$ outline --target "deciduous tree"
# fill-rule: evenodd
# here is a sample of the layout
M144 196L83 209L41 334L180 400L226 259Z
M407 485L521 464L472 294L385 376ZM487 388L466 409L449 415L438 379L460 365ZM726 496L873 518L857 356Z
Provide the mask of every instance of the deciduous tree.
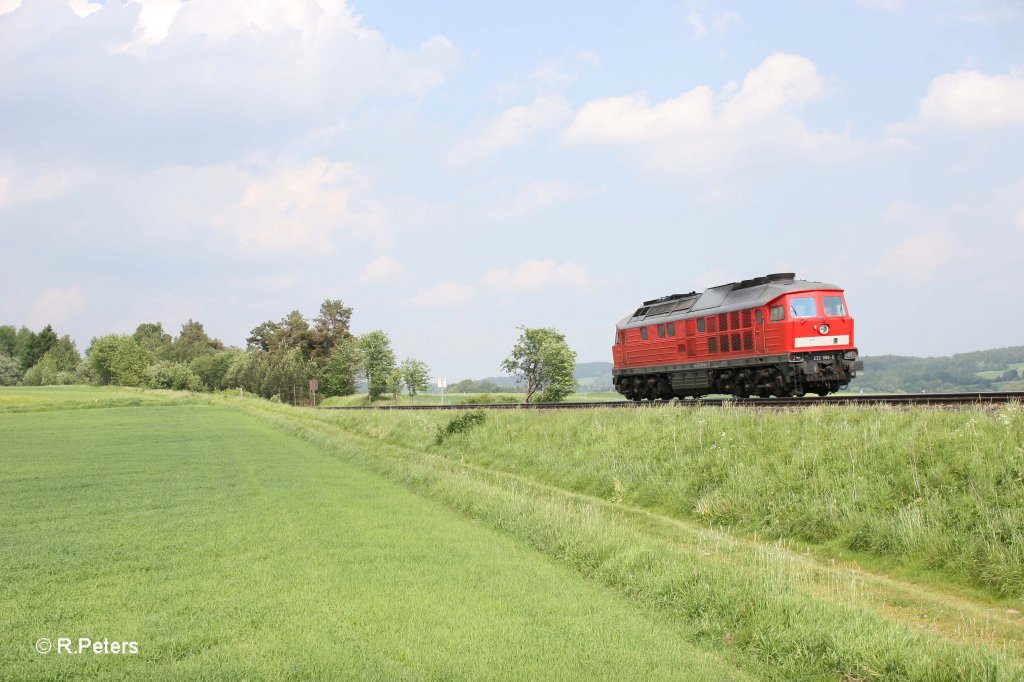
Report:
M569 395L575 390L576 384L573 374L576 354L569 347L563 334L552 328L531 328L521 326L522 332L511 353L501 365L502 370L514 376L526 387L526 402L530 403L535 394L542 402L559 402Z
M356 382L362 370L362 359L358 341L352 337L340 340L335 346L326 364L320 370L320 392L324 397L350 395L356 393Z
M403 382L410 397L415 397L416 393L426 392L430 386L430 368L423 362L414 358L406 358L402 363L400 367Z
M391 346L390 340L386 333L379 330L375 330L361 336L359 340L360 354L362 358L362 370L367 381L369 397L371 401L380 397L386 392L388 380L396 365L396 358Z

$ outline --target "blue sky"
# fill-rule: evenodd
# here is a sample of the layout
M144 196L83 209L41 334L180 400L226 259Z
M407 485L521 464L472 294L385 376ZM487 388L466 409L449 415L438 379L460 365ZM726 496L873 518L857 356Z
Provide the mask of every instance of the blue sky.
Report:
M483 3L341 2L337 0L0 0L0 269L0 323L54 326L87 347L90 337L158 320L174 332L190 317L230 344L242 344L252 326L298 309L311 317L326 296L354 306L353 331L387 330L400 356L416 356L449 379L495 375L521 324L558 326L583 361L609 360L613 323L642 300L783 270L845 287L863 354L943 354L1024 343L1024 319L1019 309L1024 240L1024 8L1019 2L876 0L841 3L793 2Z

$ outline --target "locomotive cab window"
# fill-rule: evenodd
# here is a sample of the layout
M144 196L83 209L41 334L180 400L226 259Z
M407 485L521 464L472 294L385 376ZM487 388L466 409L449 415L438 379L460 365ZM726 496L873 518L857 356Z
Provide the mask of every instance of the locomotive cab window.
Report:
M817 314L815 298L810 297L796 297L789 300L791 316L795 318L804 318L815 317Z
M773 322L783 321L784 317L784 308L780 305L775 306L771 306L770 311L770 320Z
M648 338L648 332L647 327L641 327L640 331L640 335L642 340L647 340Z
M825 315L833 317L841 317L846 316L846 312L844 302L842 296L824 296L823 300Z

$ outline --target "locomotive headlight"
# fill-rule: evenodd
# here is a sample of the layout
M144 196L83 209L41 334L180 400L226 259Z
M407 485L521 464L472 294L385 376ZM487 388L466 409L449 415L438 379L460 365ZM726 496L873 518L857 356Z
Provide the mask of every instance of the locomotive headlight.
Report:
M821 324L818 329L819 333L823 335L827 334L829 330L829 325L827 324Z
M855 350L849 350L844 352L844 359L849 360L855 360L859 353Z

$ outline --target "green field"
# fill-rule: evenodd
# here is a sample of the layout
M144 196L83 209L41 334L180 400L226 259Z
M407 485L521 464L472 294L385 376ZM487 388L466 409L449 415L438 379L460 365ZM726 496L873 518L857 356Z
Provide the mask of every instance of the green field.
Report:
M438 413L335 413L288 407L250 398L77 388L0 390L0 575L0 679L334 679L1023 679L1024 644L1020 592L1005 569L993 585L942 563L926 569L870 546L844 549L843 537L806 538L799 513L786 524L753 524L769 496L784 510L832 496L837 529L850 520L884 518L891 499L869 504L891 473L867 443L902 447L933 503L963 504L927 458L956 445L965 454L946 468L976 500L975 512L991 517L987 526L964 525L956 539L1019 552L1016 536L985 537L1014 519L1015 498L990 500L988 482L1002 495L1015 494L1012 464L1022 462L1020 411L883 412L826 410L755 418L738 410L601 410L584 414L489 413L483 425L435 444L436 429L453 415ZM138 641L139 654L37 654L33 646L41 636ZM844 428L847 448L831 447L828 433ZM1002 447L1005 460L975 470Z

